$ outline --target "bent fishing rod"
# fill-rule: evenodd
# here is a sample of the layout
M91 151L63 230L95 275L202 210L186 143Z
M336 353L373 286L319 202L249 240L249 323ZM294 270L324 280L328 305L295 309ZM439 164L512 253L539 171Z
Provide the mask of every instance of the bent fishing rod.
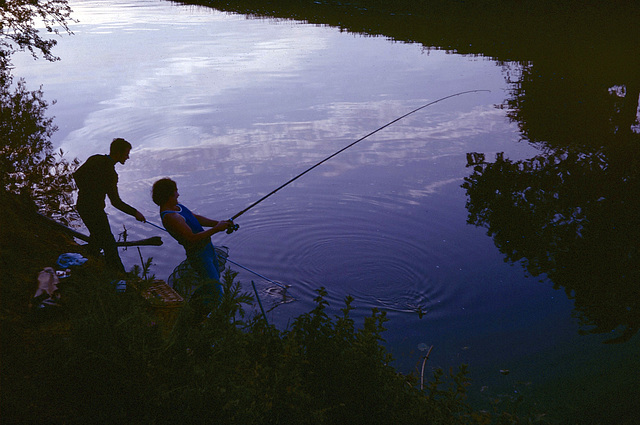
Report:
M297 175L253 203L233 216L228 221L232 222L227 231L227 233L231 233L240 227L233 221L283 188L292 183L309 172L341 153L378 132L407 117L419 111L444 100L466 94L481 92L490 92L490 90L484 90L480 89L475 90L463 91L440 98L419 107L391 121L353 142L318 162L301 173Z

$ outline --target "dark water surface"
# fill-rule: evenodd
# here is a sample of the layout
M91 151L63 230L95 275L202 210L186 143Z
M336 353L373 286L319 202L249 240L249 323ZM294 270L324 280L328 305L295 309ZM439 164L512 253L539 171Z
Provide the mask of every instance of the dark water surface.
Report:
M444 96L467 90L491 90L448 99L414 114L349 149L238 218L239 232L214 236L214 243L229 246L232 260L274 280L290 285L295 302L277 305L280 298L273 285L244 270L238 270L247 290L254 279L271 311L268 318L280 328L312 307L316 288L327 287L332 309L338 314L345 296L353 295L358 320L375 308L386 310L390 319L385 337L401 371L414 371L427 347L434 345L428 366L446 368L469 362L473 383L469 394L473 401L511 405L522 395L525 404L541 412L558 412L586 423L618 423L634 414L638 380L640 304L638 257L638 75L612 62L613 73L556 60L540 61L533 49L527 61L524 47L504 45L483 56L482 48L497 45L482 38L464 55L437 49L459 45L459 40L429 45L358 35L330 27L277 19L248 19L243 15L149 0L70 2L79 22L73 26L74 36L60 39L55 53L63 59L53 64L19 57L15 74L33 85L42 84L46 96L59 102L50 109L60 129L54 136L54 144L82 160L107 148L112 137L124 137L135 145L128 163L118 168L122 198L143 212L150 221L161 222L149 193L152 182L167 175L178 182L181 202L205 216L224 220L331 153L413 109ZM163 235L164 247L142 249L144 257L154 257L154 274L165 279L184 257L182 248L159 230L109 209L114 234L126 228L131 239ZM137 250L121 253L127 268L139 263Z

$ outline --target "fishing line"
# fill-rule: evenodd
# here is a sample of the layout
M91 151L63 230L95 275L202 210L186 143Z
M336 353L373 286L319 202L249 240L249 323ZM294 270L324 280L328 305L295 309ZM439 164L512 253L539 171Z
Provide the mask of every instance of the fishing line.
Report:
M254 274L255 275L260 277L269 282L286 290L291 285L284 285L270 279L262 275L239 264L238 263L231 260L227 257L226 261L227 261L241 268Z
M479 90L474 90L464 91L443 97L423 105L389 122L346 146L320 161L296 176L292 178L280 186L231 217L232 226L227 231L227 233L231 233L240 227L232 221L234 220L260 203L283 188L327 161L365 139L412 114L432 105L450 98L470 93L485 92L490 92L490 90L477 89Z

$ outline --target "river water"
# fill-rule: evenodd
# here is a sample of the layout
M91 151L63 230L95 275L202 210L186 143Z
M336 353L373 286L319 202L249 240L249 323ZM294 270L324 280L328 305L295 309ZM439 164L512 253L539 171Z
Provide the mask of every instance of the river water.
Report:
M428 346L434 346L427 366L446 368L468 362L473 383L469 393L473 401L503 400L505 404L523 394L528 404L543 403L570 411L583 411L591 398L610 392L629 365L637 364L638 337L623 345L602 344L608 335L581 335L572 300L543 274L532 278L519 264L507 263L486 230L467 223L466 192L461 186L473 170L467 163L467 153L482 152L489 158L500 152L514 161L535 156L539 150L522 140L520 130L497 105L505 103L508 76L519 71L517 64L505 64L480 56L466 56L376 37L356 35L333 28L283 20L255 19L203 8L147 0L124 1L71 1L77 23L72 25L73 36L60 37L55 52L62 60L53 63L17 56L15 75L24 77L31 89L42 83L46 99L58 100L49 110L59 128L52 141L68 155L83 160L95 153L106 153L113 137L124 137L134 145L129 162L118 167L121 197L159 225L158 208L151 202L150 187L158 178L171 177L179 184L180 201L198 213L216 219L226 219L328 155L415 108L448 95L469 90L490 90L458 96L432 105L371 136L275 194L237 219L240 229L231 235L215 234L213 243L228 246L231 260L287 286L294 302L279 304L280 296L274 285L252 273L233 266L247 291L253 279L269 309L268 319L282 329L296 316L312 309L316 288L326 287L331 311L338 314L345 296L352 295L358 324L374 307L386 311L390 319L384 336L399 371L416 371ZM130 239L162 235L164 246L142 248L143 257L153 257L152 273L164 280L184 258L184 250L165 233L108 208L114 234L126 227ZM140 262L138 250L130 249L121 253L127 269Z

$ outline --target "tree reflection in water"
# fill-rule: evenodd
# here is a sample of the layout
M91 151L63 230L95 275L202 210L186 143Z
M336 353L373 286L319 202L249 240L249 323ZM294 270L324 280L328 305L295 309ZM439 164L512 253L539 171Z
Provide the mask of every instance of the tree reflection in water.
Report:
M640 230L638 214L640 203L639 194L640 136L638 132L638 84L633 83L609 88L561 77L556 74L541 72L529 67L514 86L513 95L507 102L508 116L520 126L523 139L539 148L540 155L521 161L512 161L498 153L493 163L486 163L482 153L468 153L468 165L475 169L462 186L467 192L468 223L486 228L507 261L522 263L527 272L534 276L544 274L573 300L584 333L615 333L607 342L623 342L632 337L640 328Z

